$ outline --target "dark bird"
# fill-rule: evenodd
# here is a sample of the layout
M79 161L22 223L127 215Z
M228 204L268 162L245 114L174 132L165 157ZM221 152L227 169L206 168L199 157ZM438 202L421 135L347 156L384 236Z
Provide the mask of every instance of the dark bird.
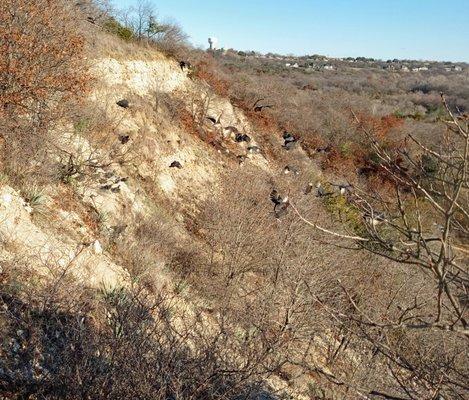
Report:
M276 189L272 189L272 190L269 197L272 202L276 205L281 204L282 200L282 198Z
M235 134L235 141L239 143L244 142L250 142L251 140L251 138L246 134L242 134L238 132L238 133Z
M129 142L130 140L130 135L120 135L119 138L119 140L123 145Z
M290 150L294 148L296 144L297 140L293 135L285 131L282 136L284 141L283 147L287 150Z
M282 197L275 188L270 193L269 197L272 202L274 205L274 213L277 219L281 217L286 214L289 206L289 201L288 196Z
M180 67L182 71L186 70L187 69L191 69L192 67L192 65L188 62L184 61L180 61L179 64Z
M124 99L120 100L116 103L116 104L121 107L126 109L130 107L130 104L128 100Z
M174 161L170 164L170 168L174 168L181 169L183 168L181 163L178 161Z
M264 105L258 104L265 99L262 98L260 99L259 99L254 103L253 108L255 112L260 112L265 108L271 108L274 106L272 105Z
M271 108L274 106L272 105L258 105L254 107L254 111L257 112L261 112L263 109L267 108Z
M316 197L325 197L330 196L334 193L330 192L327 192L324 188L320 182L316 185L317 191Z
M286 131L285 130L282 136L285 142L290 141L294 141L296 140L294 136L290 133Z

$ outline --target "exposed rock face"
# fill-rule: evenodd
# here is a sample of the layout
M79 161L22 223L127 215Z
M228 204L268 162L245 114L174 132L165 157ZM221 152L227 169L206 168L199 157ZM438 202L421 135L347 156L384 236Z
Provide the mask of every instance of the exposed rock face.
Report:
M44 231L33 222L30 214L25 208L25 202L15 190L8 186L1 186L0 191L0 238L4 245L0 247L0 260L12 260L19 257L23 260L27 259L28 266L34 268L39 274L46 275L53 271L66 270L76 278L82 281L85 285L98 288L102 286L111 287L127 285L128 275L124 268L113 263L111 259L103 253L98 241L91 246L73 241L70 237Z
M229 100L216 95L207 85L191 80L178 63L156 53L152 59L135 60L108 58L95 60L93 70L99 83L89 97L89 103L94 109L102 111L113 123L112 141L116 144L109 148L102 147L85 135L74 131L73 126L66 126L54 132L58 145L73 153L76 163L91 165L88 173L71 175L75 200L92 211L102 220L103 229L107 236L114 226L131 226L143 215L150 214L155 207L155 196L171 205L175 223L182 225L186 212L193 213L203 207L204 201L219 190L221 177L226 169L248 163L264 172L273 173L249 122L241 110L233 106ZM124 267L116 265L106 250L106 240L88 228L80 215L54 204L52 211L60 222L62 234L34 223L34 209L24 201L16 191L4 185L0 192L0 233L2 240L18 247L16 253L37 259L34 266L45 274L44 263L64 269L73 263L72 274L94 286L123 284L128 276ZM205 104L207 116L215 116L212 122L206 121L219 140L225 140L226 148L217 148L182 128L167 115L154 108L155 97L159 94L166 94L188 111L198 102ZM11 251L0 249L1 257L15 256ZM232 138L223 138L224 129L236 134ZM188 233L181 229L182 234Z
M178 68L176 68L176 64L164 59L152 61L132 60L123 61L109 58L100 60L96 63L95 70L100 75L100 80L108 86L119 88L130 88L129 92L138 96L146 96L157 90L161 92L172 92L183 87L187 84L188 77Z
M54 132L58 145L73 153L75 162L92 166L92 173L84 174L77 173L69 177L73 182L73 190L81 207L88 207L103 220L104 231L111 231L113 226L132 226L139 217L148 213L154 201L147 197L148 187L167 199L177 208L173 222L183 224L185 211L194 212L212 191L217 190L220 175L226 166L223 155L198 138L183 130L172 121L163 119L164 131L160 122L156 124L147 105L153 103L155 94L165 93L180 101L183 107L189 107L195 99L202 100L209 98L207 113L218 117L218 123L226 127L231 126L239 132L252 132L245 116L227 100L207 91L207 87L191 80L176 62L161 57L151 60L121 60L110 58L96 60L93 67L99 84L88 99L95 109L104 110L111 120L116 120L115 147L110 151L98 147L82 134L73 133L73 127L65 127ZM32 267L40 274L49 274L51 269L65 270L88 286L94 287L126 285L129 276L124 266L117 265L106 251L105 242L89 229L79 214L54 204L51 209L61 228L56 230L35 222L34 208L27 204L17 191L8 186L0 186L0 238L5 245L0 248L0 260L10 260L19 255L28 258ZM116 162L112 157L126 152L128 146L135 146L138 161L135 165ZM251 152L256 153L255 138L244 134L239 137L239 143L233 143L246 153L247 149L242 147L247 141L252 144ZM266 168L268 163L261 156L252 161ZM139 182L143 179L148 184L144 189ZM224 154L230 154L227 148Z

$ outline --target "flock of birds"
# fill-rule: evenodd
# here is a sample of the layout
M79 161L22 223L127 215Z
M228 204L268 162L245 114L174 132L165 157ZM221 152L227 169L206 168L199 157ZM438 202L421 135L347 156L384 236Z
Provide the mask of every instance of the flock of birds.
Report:
M217 118L209 116L207 118L212 124L222 132L224 139L231 138L236 142L240 143L244 142L249 143L253 140L248 135L240 132L236 127L232 126L223 127L220 121L222 113ZM350 183L329 184L338 189L334 191L327 190L319 181L316 185L316 197L323 198L336 195L348 196L352 193L353 187ZM289 197L282 195L274 188L271 192L269 197L274 206L274 215L278 220L287 214L290 204ZM367 223L375 227L386 220L384 213L371 211L364 213L364 218ZM299 144L299 139L285 130L282 136L283 141L282 148L289 151L295 148ZM294 166L288 165L283 168L284 174L300 175L300 171ZM247 148L247 154L256 154L261 152L260 148L255 145L249 145ZM331 151L331 145L319 147L315 150L319 153L327 153ZM310 182L305 189L303 194L308 195L313 191L314 185ZM254 111L260 111L264 108L273 107L269 105L260 105L256 103L254 107ZM239 155L238 159L241 165L246 159L246 155Z
M338 183L340 184L329 183L328 186L338 188L334 191L327 189L319 182L315 186L316 190L316 197L321 198L326 198L330 196L343 196L348 198L352 195L353 189L353 185L346 183ZM288 196L282 196L277 189L273 188L269 197L274 206L274 215L278 220L286 214L290 205L289 198ZM374 228L383 223L389 221L384 212L376 211L370 208L369 210L364 211L363 218L366 224ZM308 195L312 193L314 188L313 184L309 183L304 190L304 194Z
M287 211L290 204L289 201L289 197L280 195L277 189L273 188L271 192L269 197L271 201L274 205L274 214L276 217L278 219L285 215ZM316 185L316 197L323 198L337 194L335 192L329 191L319 182ZM339 195L345 196L352 192L352 185L346 183L340 184L331 184L331 186L337 187ZM312 183L308 183L308 184L304 190L304 195L308 195L312 193L314 186Z
M223 139L231 138L235 143L247 143L246 150L247 154L237 156L240 165L243 164L248 156L261 153L261 149L255 144L250 136L245 133L240 132L235 126L224 126L220 123L223 112L218 117L206 116L207 120L211 122L215 129L221 132ZM323 198L336 195L347 196L352 192L353 186L348 183L330 184L327 190L319 181L316 185L316 197ZM277 189L273 188L269 197L274 206L274 215L278 220L287 214L290 204L289 197L280 194ZM374 227L386 221L385 213L370 211L365 212L363 216L367 224ZM295 148L299 141L297 137L285 130L282 136L283 141L282 148L289 151ZM288 165L283 168L284 174L299 175L299 170L294 166ZM254 111L259 112L266 108L271 108L273 105L263 105L259 104L260 99L254 105ZM130 107L129 100L123 99L115 103L119 106L126 109ZM180 68L184 71L192 69L191 63L180 61ZM316 148L317 153L326 153L331 151L331 145ZM304 190L304 195L309 195L314 190L314 185L310 182ZM175 160L170 163L169 167L179 169L184 168L180 162ZM120 135L119 139L122 144L126 144L130 139L130 135ZM331 191L330 187L335 187L338 191Z
M205 118L212 123L213 127L221 133L224 140L231 138L234 142L239 143L246 143L247 147L246 146L247 155L241 155L237 157L241 165L249 155L260 154L261 150L253 141L251 137L245 133L240 132L238 128L234 126L223 126L221 122L221 118L224 112L221 112L218 117L208 116Z

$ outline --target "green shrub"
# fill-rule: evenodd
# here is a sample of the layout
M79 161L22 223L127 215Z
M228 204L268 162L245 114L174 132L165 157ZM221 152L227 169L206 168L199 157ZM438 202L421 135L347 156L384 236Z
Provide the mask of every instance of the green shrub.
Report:
M335 195L324 198L324 204L328 212L332 214L335 218L343 223L357 235L366 235L366 230L363 222L362 213L353 204L349 203L346 197L341 195ZM323 186L327 192L333 192L333 188L330 184L326 183Z
M46 198L42 189L36 185L28 186L21 190L21 193L24 199L34 212L42 213L46 202Z
M435 175L438 171L438 162L435 157L432 156L428 154L423 154L421 157L421 164L422 168L427 174L431 176Z
M352 143L349 141L347 141L340 146L340 152L343 157L348 157L352 155Z
M74 130L76 134L83 134L89 128L90 124L90 120L86 118L81 118L76 122L74 124Z
M135 34L134 33L130 28L126 27L119 22L113 18L109 18L104 24L104 29L108 32L117 36L123 40L126 41L130 41L134 38Z

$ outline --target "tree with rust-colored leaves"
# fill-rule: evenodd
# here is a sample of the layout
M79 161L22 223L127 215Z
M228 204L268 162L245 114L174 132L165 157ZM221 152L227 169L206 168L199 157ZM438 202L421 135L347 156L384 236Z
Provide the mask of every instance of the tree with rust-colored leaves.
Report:
M0 112L3 117L16 119L23 116L46 116L46 110L52 110L58 103L82 90L86 83L83 64L84 41L77 29L77 18L73 14L74 9L62 0L5 0L0 3Z
M45 159L53 142L51 123L60 121L63 112L73 99L83 92L89 79L86 62L84 55L85 43L80 27L81 10L63 0L2 0L0 4L0 147L0 164L9 175L23 178L38 170L39 165L45 166Z

